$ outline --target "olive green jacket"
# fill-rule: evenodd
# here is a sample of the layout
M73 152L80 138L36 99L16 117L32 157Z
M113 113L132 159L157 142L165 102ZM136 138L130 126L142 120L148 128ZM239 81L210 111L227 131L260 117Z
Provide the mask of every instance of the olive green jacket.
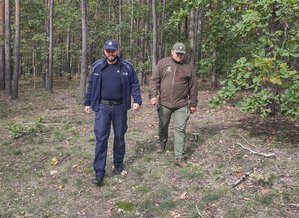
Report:
M193 107L197 107L197 98L198 94L196 74L194 73L192 64L184 60L181 64L174 61L171 57L167 57L160 60L157 64L153 71L150 81L150 85L149 96L150 99L154 97L159 97L159 103L169 108L180 108L188 105Z

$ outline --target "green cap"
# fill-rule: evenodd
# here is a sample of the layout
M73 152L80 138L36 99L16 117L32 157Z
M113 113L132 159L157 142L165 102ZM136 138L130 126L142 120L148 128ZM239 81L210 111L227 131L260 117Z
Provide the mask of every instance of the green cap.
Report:
M184 44L179 42L178 42L174 44L173 47L173 51L177 53L181 53L185 54L186 52L186 48Z

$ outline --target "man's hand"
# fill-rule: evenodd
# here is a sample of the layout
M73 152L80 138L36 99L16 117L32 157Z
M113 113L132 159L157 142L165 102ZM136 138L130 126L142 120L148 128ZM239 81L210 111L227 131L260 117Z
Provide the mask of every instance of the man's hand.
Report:
M137 103L133 103L133 110L135 111L139 111L141 106Z
M194 114L192 113L196 112L196 107L189 106L191 107L189 109L191 114Z
M85 106L85 111L86 113L90 113L91 111L91 107L89 106Z
M157 99L158 98L154 97L150 99L150 103L152 106L156 106L157 104Z

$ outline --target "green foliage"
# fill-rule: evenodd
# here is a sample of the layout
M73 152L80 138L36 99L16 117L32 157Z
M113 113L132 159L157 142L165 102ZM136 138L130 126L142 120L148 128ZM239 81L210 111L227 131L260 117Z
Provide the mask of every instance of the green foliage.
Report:
M259 173L255 172L251 174L250 173L250 177L255 178L260 184L265 185L271 185L274 178L274 175L271 173Z
M282 113L294 119L299 117L299 106L298 108L299 102L299 80L296 80L292 85L287 88L281 96L281 109Z
M272 204L274 199L278 197L278 194L276 192L272 192L264 195L258 196L257 196L256 200L257 202L262 204L263 205L268 205Z
M215 201L216 201L222 198L223 197L223 193L222 192L218 192L213 191L205 193L204 193L202 197L202 201L209 203Z
M275 58L261 57L257 56L250 62L243 58L239 59L229 75L225 85L218 93L219 94L208 102L211 107L216 107L227 102L227 100L234 98L243 90L250 89L253 93L249 96L244 96L242 101L238 102L237 104L243 112L258 112L262 117L266 117L272 112L271 105L275 104L279 105L281 109L281 113L292 118L298 117L299 98L298 97L298 84L299 80L297 72L289 68L287 64L280 60L275 60Z
M299 55L298 42L298 25L293 25L297 18L290 14L298 14L299 10L298 2L294 1L284 2L286 1L259 1L248 3L237 1L238 5L236 12L241 14L240 18L231 29L236 41L241 40L249 52L245 56L241 56L238 60L230 69L227 80L223 83L224 87L219 91L217 96L210 100L209 105L215 107L227 103L227 101L241 96L241 100L237 104L243 112L256 112L265 117L272 113L279 112L296 120L299 116L298 111L299 105L298 88L299 73L289 66ZM248 90L244 96L244 90Z
M119 201L121 202L116 202L116 204L117 208L122 209L125 211L131 211L133 209L134 205L132 203L123 201Z
M15 139L19 138L25 135L32 134L30 133L42 132L45 127L43 124L44 120L44 117L39 117L35 122L31 123L21 123L13 122L7 125L7 127L6 127L9 131L10 136Z

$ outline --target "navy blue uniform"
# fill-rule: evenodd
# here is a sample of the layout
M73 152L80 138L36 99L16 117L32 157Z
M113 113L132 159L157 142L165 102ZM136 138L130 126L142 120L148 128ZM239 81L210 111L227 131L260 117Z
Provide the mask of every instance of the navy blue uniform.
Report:
M93 65L84 102L84 106L90 106L95 113L95 124L94 131L96 138L94 166L96 177L101 177L105 175L105 169L107 156L108 140L110 134L111 122L114 131L113 158L114 167L119 168L123 162L125 154L125 134L127 130L127 112L131 107L131 96L133 99L134 103L142 104L139 80L133 67L129 62L118 57L116 64L111 65L107 63L107 59L103 58L95 62Z

